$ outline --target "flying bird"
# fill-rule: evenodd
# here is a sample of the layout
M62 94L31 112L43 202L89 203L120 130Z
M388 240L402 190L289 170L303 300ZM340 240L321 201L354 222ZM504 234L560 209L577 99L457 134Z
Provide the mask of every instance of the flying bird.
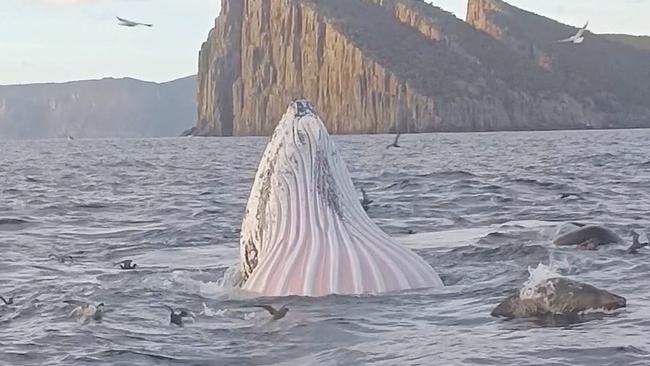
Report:
M583 42L584 40L584 33L589 24L588 20L587 23L580 29L578 31L575 35L568 38L557 41L555 42L558 43L570 43L579 44Z
M123 18L117 17L115 18L117 18L119 22L118 24L121 26L131 27L142 26L150 27L154 26L152 24L148 24L131 21Z

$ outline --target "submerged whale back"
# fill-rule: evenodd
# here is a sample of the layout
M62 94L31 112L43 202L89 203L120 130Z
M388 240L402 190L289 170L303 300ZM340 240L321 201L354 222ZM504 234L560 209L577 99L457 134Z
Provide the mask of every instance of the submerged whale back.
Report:
M334 293L339 294L377 293L442 285L440 278L428 264L413 252L394 241L370 220L357 199L355 189L345 164L320 119L309 102L299 100L291 105L277 127L264 153L253 185L241 231L241 269L244 289L270 296L298 295L309 296L320 296Z
M593 225L579 227L569 232L560 235L553 240L553 244L557 246L578 245L583 243L588 240L592 240L600 245L605 244L613 244L622 242L622 239L615 233L609 229L601 226Z

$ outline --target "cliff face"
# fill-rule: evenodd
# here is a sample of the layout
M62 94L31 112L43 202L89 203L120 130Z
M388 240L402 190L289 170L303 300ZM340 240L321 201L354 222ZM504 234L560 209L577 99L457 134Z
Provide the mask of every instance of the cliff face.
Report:
M594 108L602 121L599 127L625 127L650 126L650 58L644 48L648 43L646 37L598 35L586 31L585 42L579 45L569 44L559 44L554 41L566 38L576 33L578 29L532 13L519 9L500 0L469 0L467 18L468 23L498 40L521 56L530 56L540 65L559 77L563 81L561 87L574 95L582 95Z
M535 49L529 49L529 55L525 55L440 9L415 0L222 0L221 13L201 50L199 59L198 132L205 135L253 135L271 133L290 99L306 97L314 101L331 133L374 133L394 131L422 132L429 131L467 131L574 128L605 124L607 118L589 97L566 85L561 76L540 65ZM477 7L478 18L483 15Z
M603 34L602 36L610 40L617 42L623 43L638 49L642 51L650 52L650 36L637 36L621 34Z
M166 83L159 84L130 79L107 79L59 83L0 86L0 138L11 139L60 138L69 135L75 137L149 137L176 136L196 120L196 78L193 76Z

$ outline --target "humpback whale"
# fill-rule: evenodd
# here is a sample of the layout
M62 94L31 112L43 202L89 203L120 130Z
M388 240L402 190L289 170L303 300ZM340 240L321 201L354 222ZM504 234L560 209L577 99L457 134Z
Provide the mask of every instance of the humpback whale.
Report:
M267 296L288 296L292 295L316 297L331 294L373 294L411 289L444 286L436 271L416 254L387 235L372 222L357 199L352 180L344 162L312 104L306 100L298 100L291 103L275 130L264 152L254 180L241 228L240 247L239 284L243 290Z

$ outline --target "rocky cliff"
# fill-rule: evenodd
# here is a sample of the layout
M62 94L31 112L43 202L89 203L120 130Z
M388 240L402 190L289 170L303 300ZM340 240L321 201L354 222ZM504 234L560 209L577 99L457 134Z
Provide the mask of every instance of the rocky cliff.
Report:
M623 43L636 48L643 51L650 52L650 36L639 36L620 34L603 34L602 36L610 40L618 42Z
M196 121L196 77L193 76L161 84L129 79L105 79L59 83L0 86L0 139L58 138L70 135L76 137L147 137L176 136Z
M604 112L594 98L595 94L585 94L583 89L566 82L563 74L553 71L552 60L545 60L537 45L529 43L527 53L511 46L500 34L504 29L491 21L497 3L470 3L470 9L481 22L489 33L482 32L445 11L418 0L222 0L221 13L200 52L197 131L204 135L246 135L269 134L291 99L301 97L313 99L331 133L359 133L449 131L474 131L579 128L587 126L606 126L618 112ZM646 110L641 110L634 116L643 116Z
M645 37L598 35L586 31L585 42L579 45L569 44L557 44L557 40L566 38L576 33L578 29L557 22L551 19L519 9L500 0L468 0L467 22L476 28L486 33L523 57L529 57L551 73L560 77L562 89L569 91L573 95L581 95L582 104L591 105L597 116L594 126L603 127L627 127L650 126L650 58L647 51L642 48L648 44Z

